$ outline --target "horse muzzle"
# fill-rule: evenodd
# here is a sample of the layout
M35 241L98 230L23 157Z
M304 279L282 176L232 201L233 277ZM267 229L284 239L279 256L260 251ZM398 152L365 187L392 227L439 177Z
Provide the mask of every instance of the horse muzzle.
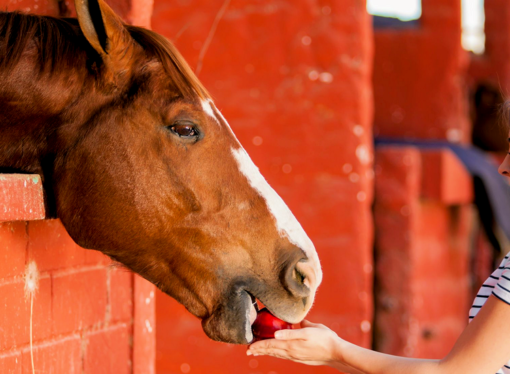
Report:
M292 264L281 272L280 281L275 284L265 283L258 280L246 280L235 282L211 315L202 320L202 326L205 333L213 340L236 344L250 344L253 340L252 326L257 316L257 299L275 316L289 323L298 323L303 320L311 307L315 294L316 286L311 289L307 286L307 282L314 282L313 275L308 272L306 263L302 262Z

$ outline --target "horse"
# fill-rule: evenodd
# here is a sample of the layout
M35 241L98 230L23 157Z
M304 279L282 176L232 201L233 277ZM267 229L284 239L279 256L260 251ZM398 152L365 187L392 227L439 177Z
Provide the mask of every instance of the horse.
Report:
M186 307L189 312L201 319L203 330L211 339L236 344L249 344L253 339L252 326L257 314L257 300L264 304L274 315L290 323L299 323L311 308L323 273L313 244L287 206L265 180L237 139L209 94L174 46L162 36L150 30L125 24L103 0L80 0L75 3L78 18L58 18L6 12L0 14L0 172L41 174L48 217L59 218L74 241L82 247L99 251L145 278Z

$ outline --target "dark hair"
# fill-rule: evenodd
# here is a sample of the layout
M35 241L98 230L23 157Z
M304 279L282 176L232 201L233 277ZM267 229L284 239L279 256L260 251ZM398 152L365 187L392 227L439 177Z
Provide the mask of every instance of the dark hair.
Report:
M13 68L20 60L24 51L33 42L38 51L38 56L41 72L46 71L52 72L56 69L65 69L76 65L79 59L85 57L84 52L89 55L95 53L81 31L77 19L71 18L59 18L26 14L18 12L0 12L0 70L5 71ZM179 52L166 38L152 31L140 27L124 25L133 38L145 51L149 58L155 58L161 62L165 70L183 96L188 97L197 95L202 98L209 98L210 96Z

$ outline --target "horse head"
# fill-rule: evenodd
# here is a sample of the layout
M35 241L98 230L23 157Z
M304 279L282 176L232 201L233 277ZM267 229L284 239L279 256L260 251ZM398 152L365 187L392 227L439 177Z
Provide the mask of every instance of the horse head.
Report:
M50 209L59 217L72 238L83 247L101 251L152 282L202 320L203 329L211 339L234 343L250 343L253 338L251 327L256 315L254 303L257 298L276 316L288 322L297 323L303 319L312 305L322 274L314 246L287 206L263 178L207 92L171 43L154 32L125 24L102 0L78 0L76 4L79 25L73 20L58 21L61 29L74 35L69 36L68 57L59 57L66 69L55 66L34 76L29 74L40 61L43 38L27 44L8 74L0 74L4 83L0 95L4 109L4 138L16 144L21 126L31 118L30 133L25 134L24 161L8 162L0 156L0 166L42 173ZM0 141L0 149L5 155L8 146ZM9 148L10 160L17 150ZM25 87L32 87L30 92L20 92Z

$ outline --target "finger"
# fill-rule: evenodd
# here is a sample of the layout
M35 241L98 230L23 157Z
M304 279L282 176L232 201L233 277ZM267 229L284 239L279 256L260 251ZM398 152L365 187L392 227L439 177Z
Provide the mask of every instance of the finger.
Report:
M266 356L270 356L283 359L293 360L292 358L287 351L283 349L272 348L270 349L263 349L256 351L258 352L253 353L253 356L261 356L265 355Z
M275 339L267 339L269 340L265 340L259 341L254 343L249 346L248 351L252 353L261 350L272 349L274 348L279 349L283 349L287 347L288 343L284 341L280 341Z
M275 339L280 340L300 340L307 339L309 336L309 328L301 328L303 329L282 330L276 331L275 334Z
M309 365L315 366L320 365L324 365L325 363L321 361L312 361L300 358L296 356L291 354L293 352L282 349L278 349L272 348L274 349L265 349L258 352L253 355L256 356L271 356L276 358L285 359L304 364Z

